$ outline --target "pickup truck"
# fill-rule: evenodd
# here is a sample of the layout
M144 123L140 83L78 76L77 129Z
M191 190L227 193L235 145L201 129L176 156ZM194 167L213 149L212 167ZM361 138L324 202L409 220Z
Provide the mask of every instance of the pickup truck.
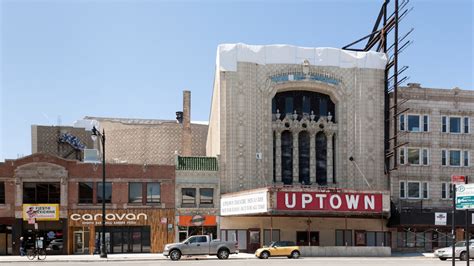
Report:
M190 256L195 255L216 255L220 259L227 259L230 254L238 254L238 246L237 242L233 241L228 241L212 240L209 236L205 235L195 235L197 236L192 236L180 243L166 244L163 253L164 257L169 257L170 259L175 261L180 259L182 255Z

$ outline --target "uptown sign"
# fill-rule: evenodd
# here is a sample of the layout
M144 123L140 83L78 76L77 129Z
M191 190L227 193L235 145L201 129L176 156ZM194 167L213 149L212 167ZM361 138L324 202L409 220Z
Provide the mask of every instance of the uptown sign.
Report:
M277 192L277 210L292 211L318 211L341 212L366 212L375 213L383 211L383 199L382 194L372 193L348 193L340 192L342 193L326 192Z
M134 224L141 220L141 219L145 221L148 219L148 215L144 213L140 213L136 214L132 213L107 213L105 217L106 223L119 224ZM102 221L102 213L92 214L88 213L82 214L74 213L69 216L72 221L82 222L82 224L86 224L101 223Z

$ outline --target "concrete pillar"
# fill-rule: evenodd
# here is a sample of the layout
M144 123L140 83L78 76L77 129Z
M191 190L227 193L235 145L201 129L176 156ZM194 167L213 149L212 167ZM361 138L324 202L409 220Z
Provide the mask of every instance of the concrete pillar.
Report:
M183 92L183 116L182 137L182 156L191 156L192 154L192 137L190 121L191 113L190 115L191 109L191 92L186 90L184 91Z
M277 130L276 132L275 130L275 139L276 137L275 144L275 182L277 183L281 183L282 181L281 162L281 132Z
M333 184L333 137L334 133L332 132L326 132L327 144L327 184Z
M315 144L316 136L316 132L312 131L309 132L310 136L310 183L312 184L316 184L316 142Z
M293 172L292 183L298 183L299 179L299 136L299 132L293 132Z

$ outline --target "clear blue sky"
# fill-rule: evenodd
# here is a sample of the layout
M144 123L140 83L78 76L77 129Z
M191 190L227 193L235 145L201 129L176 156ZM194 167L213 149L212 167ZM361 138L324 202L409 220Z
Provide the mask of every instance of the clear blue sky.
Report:
M56 125L59 117L63 126L87 115L92 116L174 119L174 112L182 109L182 89L192 90L192 120L208 120L215 67L216 48L218 44L242 42L250 44L288 44L313 47L341 47L370 32L383 0L309 1L288 0L284 1L100 1L68 1L64 0L45 1L0 0L1 46L0 82L1 89L0 100L0 161L31 153L31 124ZM420 1L412 0L413 11L402 25L402 33L414 26L413 45L401 55L401 63L409 66L410 82L418 82L427 87L473 89L473 5L471 0Z

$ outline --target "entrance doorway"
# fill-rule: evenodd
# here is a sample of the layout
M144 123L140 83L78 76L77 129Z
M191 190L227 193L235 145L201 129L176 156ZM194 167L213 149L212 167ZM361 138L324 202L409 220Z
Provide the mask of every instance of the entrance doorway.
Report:
M260 229L248 229L248 239L247 252L250 253L254 253L259 247L260 249Z
M73 240L74 238L73 247L73 253L76 254L89 254L90 248L89 250L90 233L87 227L86 229L75 230L73 234Z

